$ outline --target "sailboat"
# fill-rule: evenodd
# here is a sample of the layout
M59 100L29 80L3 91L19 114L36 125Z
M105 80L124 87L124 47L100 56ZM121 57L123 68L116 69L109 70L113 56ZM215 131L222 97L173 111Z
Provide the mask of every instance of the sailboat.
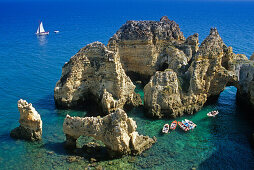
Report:
M40 22L40 23L37 30L36 34L39 35L48 35L49 33L50 32L45 32L45 30L44 30L42 22Z

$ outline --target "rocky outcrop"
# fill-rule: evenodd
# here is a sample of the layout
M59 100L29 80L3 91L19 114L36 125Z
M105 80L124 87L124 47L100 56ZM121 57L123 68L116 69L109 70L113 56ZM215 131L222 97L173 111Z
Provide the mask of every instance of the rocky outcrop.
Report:
M178 25L175 21L170 20L165 16L159 21L127 21L114 35L109 41L108 46L112 51L116 51L118 54L125 70L132 78L138 77L138 79L147 79L149 80L152 75L154 75L157 70L163 70L169 67L176 71L186 65L187 65L192 56L196 51L198 46L198 33L191 36L185 40L185 38Z
M193 60L188 69L185 73L177 73L173 70L161 72L157 72L151 79L144 89L144 104L148 111L148 115L161 118L166 116L174 117L183 115L185 113L191 114L201 109L202 107L209 97L215 97L219 95L221 91L223 91L226 85L237 85L238 79L238 75L237 71L239 68L236 63L240 63L247 60L246 56L242 55L237 55L232 52L232 48L225 45L220 37L216 28L212 28L209 35L202 43L192 60Z
M254 110L254 61L248 61L241 65L239 73L239 84L237 92L237 96L238 102L242 104L251 106Z
M120 155L127 154L131 154L136 155L149 148L156 142L156 138L151 138L147 136L143 136L138 134L136 130L137 126L135 121L132 119L127 117L127 115L122 109L118 109L113 113L109 114L103 118L97 117L87 117L83 118L79 117L72 117L68 115L66 117L63 124L63 130L66 135L66 145L69 147L76 147L76 140L81 136L90 136L97 140L102 141L109 150Z
M42 121L40 116L31 103L29 103L25 100L20 99L18 102L18 109L20 113L20 121L19 119L20 126L12 130L10 134L11 137L16 138L30 140L34 141L35 140L40 140L42 135Z
M122 108L126 105L131 106L137 106L143 103L142 102L139 95L134 92L135 86L130 79L125 73L120 62L119 58L116 53L108 50L102 43L98 42L94 42L81 49L77 54L72 57L69 62L64 65L62 71L62 75L59 81L58 81L54 90L54 97L57 108L76 108L85 106L85 101L90 100L96 101L103 110L103 112L108 113L113 111L118 108Z
M254 60L254 53L250 56L250 60Z
M173 70L169 69L168 69L164 71L157 71L148 84L145 86L144 91L145 96L144 101L145 107L150 109L149 110L149 116L161 118L162 117L171 117L171 116L175 117L182 114L182 106L181 95L179 91L179 85L177 75Z
M64 65L61 79L57 83L55 90L55 99L57 107L70 108L75 108L79 106L85 106L84 102L91 99L99 103L104 112L109 113L114 111L118 108L130 107L142 104L140 98L134 91L135 87L127 75L128 75L134 80L143 81L143 84L149 82L144 89L144 104L149 116L156 117L174 117L183 115L184 113L191 114L201 109L207 100L217 97L224 90L225 86L231 85L235 86L239 89L238 96L243 96L248 94L248 99L252 104L252 82L246 73L252 74L252 69L246 56L241 54L234 54L232 47L227 47L222 40L216 28L212 28L209 34L199 47L198 33L189 36L186 40L175 21L170 20L164 16L158 21L127 21L110 39L106 48L103 44L97 42L88 45L79 51L69 62Z

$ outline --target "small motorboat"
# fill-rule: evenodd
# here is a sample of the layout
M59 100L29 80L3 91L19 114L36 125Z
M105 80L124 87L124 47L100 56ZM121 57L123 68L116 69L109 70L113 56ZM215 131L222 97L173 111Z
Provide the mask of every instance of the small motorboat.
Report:
M54 33L59 33L59 31L57 30L55 30Z
M184 131L188 131L190 129L188 127L181 122L178 122L178 124L182 130L183 129Z
M192 128L193 126L193 130L197 125L191 121L187 119L185 119L185 122L189 124Z
M182 122L187 128L188 126L189 131L190 130L195 128L184 120L182 120Z
M171 131L172 130L175 130L177 126L177 121L176 120L172 122L170 126Z
M220 113L217 111L212 111L208 113L207 112L207 116L212 117L214 117L218 114Z
M168 133L169 131L169 124L166 124L163 126L162 133Z

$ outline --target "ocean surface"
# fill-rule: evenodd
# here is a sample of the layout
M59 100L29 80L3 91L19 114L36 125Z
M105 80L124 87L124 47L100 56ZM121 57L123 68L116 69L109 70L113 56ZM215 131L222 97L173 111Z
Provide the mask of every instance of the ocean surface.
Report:
M176 119L180 120L186 118L192 120L198 125L195 130L185 133L179 128L170 134L161 135L160 132L163 125L173 121L172 119L166 120L153 120L145 118L143 108L132 109L128 114L137 122L139 134L157 137L158 141L151 149L136 157L126 156L120 159L108 160L92 163L83 158L73 163L68 162L69 153L62 147L65 139L62 129L63 120L67 114L79 116L85 116L87 111L59 110L55 108L53 97L54 87L61 75L61 68L78 50L87 44L96 41L100 41L106 44L111 36L128 20L158 20L164 15L177 22L186 37L197 32L200 36L200 43L209 33L210 27L217 27L220 34L226 45L233 47L234 52L244 54L248 57L254 52L254 2L183 2L160 0L162 1L117 1L53 2L49 1L43 2L0 2L0 125L0 169L83 169L87 167L96 168L103 167L107 169L170 169L254 169L254 150L250 144L250 140L253 129L253 118L249 116L250 111L236 105L236 87L228 87L222 92L217 101L207 105L196 114ZM43 136L42 141L33 143L10 138L9 134L12 129L18 126L19 114L16 102L21 98L32 103L41 116L43 123ZM51 31L50 35L38 37L35 34L40 19L43 21L45 30ZM207 118L206 113L214 109L219 110L220 114L214 118ZM138 86L136 91L143 95L142 87ZM93 141L89 138L84 138L82 142ZM53 30L59 30L60 34L54 34Z

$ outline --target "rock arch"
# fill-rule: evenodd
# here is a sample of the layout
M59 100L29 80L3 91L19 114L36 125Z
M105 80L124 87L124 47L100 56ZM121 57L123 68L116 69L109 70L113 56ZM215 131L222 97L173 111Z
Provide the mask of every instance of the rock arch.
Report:
M123 110L119 109L114 112L102 118L98 117L87 117L83 118L79 117L72 117L68 115L66 117L63 124L63 130L66 136L66 147L76 147L76 140L81 136L90 136L98 140L102 141L105 145L110 151L114 152L114 155L118 155L129 154L136 155L141 153L145 150L149 148L156 142L156 138L151 138L147 136L139 135L136 130L137 126L135 121L132 119L127 117L127 114Z
M246 56L232 53L232 48L225 45L218 33L217 28L212 28L209 35L202 43L194 57L187 71L183 73L180 73L174 70L166 70L162 72L159 71L151 78L149 83L144 87L144 103L145 107L148 111L148 116L160 118L163 117L173 117L180 116L184 114L191 114L201 109L208 99L219 95L227 85L233 85L238 88L238 98L242 98L243 95L249 102L254 104L254 82L252 82L253 68L253 61L248 60ZM182 90L185 88L188 83L188 87L187 91Z

